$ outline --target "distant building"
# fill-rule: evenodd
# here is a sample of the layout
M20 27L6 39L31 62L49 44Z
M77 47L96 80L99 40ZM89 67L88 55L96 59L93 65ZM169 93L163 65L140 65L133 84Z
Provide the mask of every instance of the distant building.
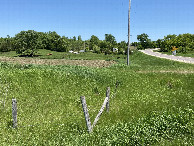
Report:
M113 48L113 52L118 52L118 48Z
M137 50L137 47L135 46L130 46L130 50Z
M78 52L83 53L85 52L85 50L81 50Z
M72 52L75 54L80 54L77 52Z

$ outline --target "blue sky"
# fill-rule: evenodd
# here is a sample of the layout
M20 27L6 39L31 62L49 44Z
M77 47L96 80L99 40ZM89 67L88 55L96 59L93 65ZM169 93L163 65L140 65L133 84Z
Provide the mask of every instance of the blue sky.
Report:
M83 40L89 39L91 35L95 35L103 40L106 33L114 35L118 41L127 40L128 12L128 4L129 0L0 0L0 37L5 37L8 35L13 36L23 30L34 30L43 32L56 31L58 34L70 37L81 35ZM131 11L131 42L136 41L137 35L144 33L148 34L151 40L156 40L170 34L177 34L190 33L194 34L194 0L132 0Z

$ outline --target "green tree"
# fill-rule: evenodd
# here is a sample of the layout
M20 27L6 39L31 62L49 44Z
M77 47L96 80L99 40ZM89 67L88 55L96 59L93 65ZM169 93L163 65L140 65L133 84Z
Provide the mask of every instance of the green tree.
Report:
M56 51L61 52L68 52L70 49L70 45L69 41L67 37L64 36L60 38L58 42L58 47Z
M76 41L76 37L74 35L73 40L74 41Z
M78 51L84 48L84 43L81 38L81 36L78 36L78 40L76 40L76 37L73 37L73 39L70 39L70 42L71 50L76 51Z
M51 50L55 51L59 50L59 44L61 36L59 35L54 31L53 32L49 32L48 35L48 43L49 41L48 46L50 49Z
M100 48L101 49L99 46L95 45L93 47L93 52L96 53L100 54L101 52Z
M94 35L92 35L90 39L90 50L94 50L93 49L95 45L99 46L100 41L98 37Z
M101 53L105 52L107 50L108 46L108 42L107 42L104 40L100 40L100 43L99 44Z
M78 41L82 41L81 35L78 36Z
M0 38L0 51L3 52L7 52L12 50L13 42L13 40L8 34L6 38Z
M194 47L193 48L194 36L193 34L186 33L188 34L183 34L177 35L179 36L172 34L174 35L170 35L164 36L164 39L160 39L156 41L157 47L161 48L161 51L171 52L172 48L172 46L174 46L178 48L178 52L186 53L188 51L192 51Z
M38 49L38 33L36 31L32 30L27 30L29 31L21 31L20 33L16 34L15 39L16 43L15 41L16 49L16 53L23 56L34 56Z
M111 34L105 34L105 40L109 45L108 47L111 51L115 46L116 48L117 43L115 37Z
M112 53L113 48L117 46L117 43L115 37L111 34L105 34L105 39L106 47L100 48L103 49L104 53L105 51L107 55L108 54Z
M124 54L126 51L127 53L128 43L124 41L120 41L122 42L118 43L118 53L120 54Z
M151 40L148 39L149 36L146 34L144 33L140 35L137 35L138 42L139 40L140 42L141 47L137 48L139 49L141 48L145 49L149 47L150 45Z
M108 42L109 42L113 45L117 44L116 43L116 40L114 36L111 34L105 34L105 41Z

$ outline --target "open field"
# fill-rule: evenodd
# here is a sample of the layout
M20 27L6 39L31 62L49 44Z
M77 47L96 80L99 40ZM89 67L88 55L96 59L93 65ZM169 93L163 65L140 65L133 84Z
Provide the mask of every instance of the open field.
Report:
M0 61L2 62L6 62L22 64L35 64L54 65L76 65L94 67L107 67L118 62L125 62L126 55L115 55L111 54L107 55L102 54L98 54L90 52L80 53L81 54L76 54L61 52L52 51L43 49L40 49L36 56L34 57L18 57L15 51L5 52L1 52L0 55ZM50 53L53 55L46 55Z
M48 65L77 65L81 66L96 67L107 67L116 63L116 62L112 60L113 61L97 60L75 60L59 59L43 59L31 58L13 57L15 58L11 57L0 57L0 61L3 62L7 62L17 64L31 64Z
M0 99L0 143L3 145L149 145L194 145L193 129L194 117L194 65L176 62L145 55L139 52L135 52L130 58L130 66L124 65L124 56L116 60L114 59L117 64L113 64L108 67L101 68L82 66L58 65L27 65L0 63L0 90L1 94ZM109 85L111 89L110 108L110 113L103 113L92 134L88 134L82 109L80 100L80 96L85 96L88 106L90 116L92 123L102 104L105 97L105 90ZM16 98L18 103L18 129L12 129L11 98Z
M123 55L117 55L109 54L111 55L98 54L90 52L88 52L77 54L62 52L51 51L49 50L43 49L39 49L38 53L35 55L37 56L32 58L43 59L60 59L77 60L83 59L86 60L113 60L118 58L116 57L124 58L122 57L127 57ZM11 57L18 57L18 53L17 55L15 51L12 51L8 52L0 52L0 56ZM50 53L53 55L48 55ZM23 58L25 58L24 56Z

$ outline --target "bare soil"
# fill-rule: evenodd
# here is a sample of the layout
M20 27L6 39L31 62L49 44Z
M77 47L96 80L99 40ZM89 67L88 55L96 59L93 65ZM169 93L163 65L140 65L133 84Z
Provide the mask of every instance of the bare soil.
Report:
M40 64L49 65L76 65L80 66L97 67L107 67L113 64L116 64L116 62L114 61L96 60L73 60L57 59L45 59L29 58L25 58L9 57L0 57L0 62L7 62L17 64L17 63L20 64L37 64L42 65Z

